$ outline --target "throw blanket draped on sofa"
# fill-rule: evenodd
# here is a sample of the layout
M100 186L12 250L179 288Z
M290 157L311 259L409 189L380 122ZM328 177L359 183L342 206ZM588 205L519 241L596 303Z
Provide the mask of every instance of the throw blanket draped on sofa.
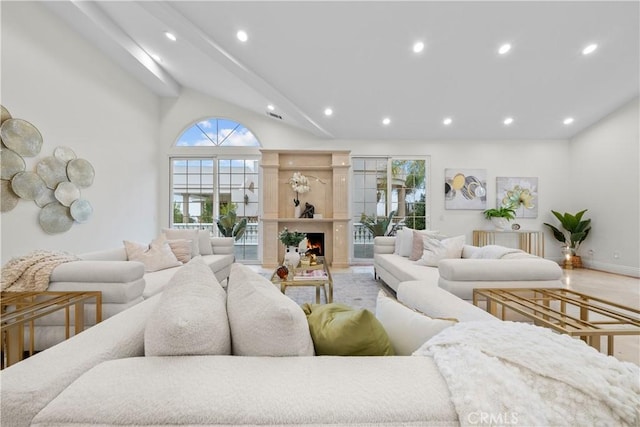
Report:
M11 259L2 269L1 290L13 292L35 292L44 291L48 288L50 276L53 270L59 265L66 262L76 261L80 259L76 256L65 252L54 251L36 250L24 256Z
M461 425L473 425L491 420L496 424L539 425L625 425L636 426L640 421L638 410L640 406L640 369L632 363L624 362L600 353L580 340L525 323L515 322L473 322L458 323L435 336L413 354L417 356L428 355L433 357L448 385Z

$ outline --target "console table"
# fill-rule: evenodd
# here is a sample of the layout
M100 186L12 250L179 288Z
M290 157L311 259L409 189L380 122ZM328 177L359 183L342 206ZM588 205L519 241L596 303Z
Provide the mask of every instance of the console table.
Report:
M515 235L518 239L518 248L529 253L540 257L544 257L544 234L542 231L528 230L473 230L473 246L484 246L486 245L495 244L496 236L505 235Z
M95 299L96 309L96 324L102 320L102 293L98 291L71 291L67 292L46 291L42 292L2 292L0 296L1 306L0 337L2 353L1 367L6 367L23 359L25 327L29 327L29 355L33 354L34 348L34 332L35 320L59 310L65 310L65 318L66 338L70 338L70 320L74 319L75 335L84 330L84 303L91 299Z

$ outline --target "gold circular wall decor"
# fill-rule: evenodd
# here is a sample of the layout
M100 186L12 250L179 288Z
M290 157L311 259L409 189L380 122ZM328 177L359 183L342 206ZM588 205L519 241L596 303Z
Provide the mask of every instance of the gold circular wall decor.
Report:
M42 208L48 204L57 201L54 194L54 190L47 188L45 188L45 189L40 196L35 199L35 202L38 207Z
M41 209L39 216L39 223L44 231L51 234L60 233L68 231L72 226L74 221L70 214L69 208L66 207L57 202L53 202Z
M84 188L88 187L92 185L95 174L94 168L87 160L83 159L75 159L70 161L67 165L67 175L70 181L75 184L80 188Z
M76 185L70 182L61 182L56 188L54 192L55 197L58 202L64 206L69 207L74 202L79 199L80 195L80 191Z
M70 209L70 213L73 219L79 223L84 223L89 219L93 212L93 208L89 201L85 199L78 199L71 204Z
M77 157L75 153L71 148L62 146L61 146L54 148L54 154L53 154L55 158L65 163L65 164L70 161L76 159Z
M6 120L11 119L12 117L10 113L4 106L0 105L0 124L1 124Z
M7 180L11 180L16 173L20 172L25 171L26 167L24 159L16 153L11 150L7 148L0 148L0 171L1 179Z
M0 204L0 211L5 212L9 211L15 208L18 203L20 199L13 191L11 187L11 182L4 179L0 181L0 198L1 196Z
M0 127L0 136L4 145L24 157L32 157L36 155L40 152L43 141L42 136L35 126L25 120L12 118L4 121Z
M20 198L28 200L35 200L46 190L46 185L40 176L33 172L19 172L11 179L12 189Z
M67 167L67 163L62 161L55 157L49 156L40 161L36 166L36 172L43 180L48 188L55 190L60 183L69 181L66 171Z

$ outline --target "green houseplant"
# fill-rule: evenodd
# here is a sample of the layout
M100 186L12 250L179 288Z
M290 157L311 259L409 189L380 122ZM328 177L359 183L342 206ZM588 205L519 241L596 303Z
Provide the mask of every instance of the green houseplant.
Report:
M391 211L387 217L368 216L364 213L361 214L361 223L370 231L373 236L380 236L391 235L395 229L394 225L392 223L396 211Z
M485 210L483 213L486 219L491 220L495 227L499 229L506 229L509 221L515 219L515 211L513 208L505 206L501 206L499 207Z
M217 222L217 226L221 236L228 237L234 237L235 241L237 241L245 234L247 223L247 218L243 218L238 221L237 215L235 209L235 204L225 209L221 209L222 213Z
M587 209L584 210L580 211L574 215L566 212L562 214L556 211L551 211L560 223L564 231L548 223L544 223L544 225L548 226L556 239L570 249L572 255L577 255L577 251L580 245L587 237L591 230L591 219L582 219Z
M298 246L306 237L306 233L302 233L297 231L292 231L294 232L289 231L287 227L283 227L285 228L279 233L279 238L281 242L284 245L288 247L294 246Z

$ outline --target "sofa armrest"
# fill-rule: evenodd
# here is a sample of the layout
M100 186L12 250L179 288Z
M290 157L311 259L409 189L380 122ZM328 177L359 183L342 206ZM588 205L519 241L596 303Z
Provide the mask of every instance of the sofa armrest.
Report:
M54 269L50 278L50 282L80 282L123 283L132 282L141 279L145 273L145 269L144 264L134 261L93 261L83 260L60 264Z
M234 254L234 237L214 237L210 239L213 252L213 254L218 255Z
M558 264L552 261L539 258L527 258L523 259L445 259L440 261L438 265L439 274L441 278L451 281L528 281L560 280L562 276L562 271Z
M374 253L387 254L393 254L395 249L395 237L391 236L378 236L374 238Z

